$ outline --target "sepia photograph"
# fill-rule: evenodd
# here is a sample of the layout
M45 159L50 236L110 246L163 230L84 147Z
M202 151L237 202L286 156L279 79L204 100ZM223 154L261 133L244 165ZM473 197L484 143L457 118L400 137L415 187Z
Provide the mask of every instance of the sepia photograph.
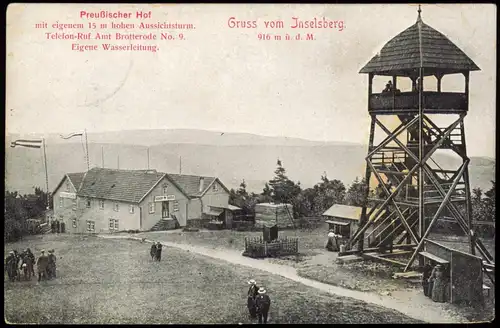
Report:
M497 6L490 4L166 4L12 3L6 9L4 233L4 321L8 324L351 324L486 323L495 320L495 282L496 54Z

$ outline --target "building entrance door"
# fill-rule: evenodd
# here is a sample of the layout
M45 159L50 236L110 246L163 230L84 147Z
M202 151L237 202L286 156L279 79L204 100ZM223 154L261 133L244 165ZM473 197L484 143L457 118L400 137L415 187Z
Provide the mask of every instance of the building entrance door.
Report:
M163 201L162 204L162 218L168 218L170 217L169 208L169 202L167 201Z

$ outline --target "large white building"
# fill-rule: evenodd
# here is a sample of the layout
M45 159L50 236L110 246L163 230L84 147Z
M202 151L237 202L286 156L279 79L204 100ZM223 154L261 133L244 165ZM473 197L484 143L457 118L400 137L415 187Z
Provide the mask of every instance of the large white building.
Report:
M101 168L94 168L86 172L80 173L69 173L64 176L53 192L54 218L65 222L67 232L78 233L97 233L134 230L148 231L161 222L173 227L178 226L182 227L199 220L219 220L230 226L231 222L231 213L229 209L229 191L218 178L201 176L161 173L154 170L121 170Z

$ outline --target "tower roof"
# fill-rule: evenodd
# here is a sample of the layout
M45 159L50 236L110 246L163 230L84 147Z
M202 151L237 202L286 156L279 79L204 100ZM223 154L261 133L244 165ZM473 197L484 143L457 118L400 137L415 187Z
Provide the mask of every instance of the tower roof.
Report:
M401 74L402 75L410 75L415 69L424 68L425 75L429 75L437 72L448 73L455 73L463 71L471 71L480 70L478 66L461 50L451 41L444 35L423 22L420 15L421 11L419 7L418 16L416 23L405 30L386 43L382 49L360 70L360 73L373 73L383 75Z

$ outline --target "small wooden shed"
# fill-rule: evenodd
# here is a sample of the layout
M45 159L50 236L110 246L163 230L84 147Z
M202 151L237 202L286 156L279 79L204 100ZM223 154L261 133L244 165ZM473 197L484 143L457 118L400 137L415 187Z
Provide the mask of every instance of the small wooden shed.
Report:
M447 288L447 297L446 301L452 303L465 302L479 303L483 303L483 281L482 260L480 257L462 252L443 245L428 239L424 239L424 250L418 253L433 264L440 264L444 266L444 272L448 275L450 283Z
M361 213L362 208L360 207L337 204L335 204L323 213L323 217L327 220L325 221L329 226L329 230L333 230L337 234L347 239L351 237L351 234L355 232L359 225L359 221Z
M325 221L329 225L329 229L334 230L334 233L341 235L343 239L348 239L358 230L359 226L359 222L361 215L362 211L362 207L345 205L339 204L335 204L322 214ZM374 215L377 213L372 213L370 220L375 220ZM386 211L382 211L378 216L379 219ZM367 207L366 212L369 213L371 209ZM365 233L370 233L371 229L370 227Z

